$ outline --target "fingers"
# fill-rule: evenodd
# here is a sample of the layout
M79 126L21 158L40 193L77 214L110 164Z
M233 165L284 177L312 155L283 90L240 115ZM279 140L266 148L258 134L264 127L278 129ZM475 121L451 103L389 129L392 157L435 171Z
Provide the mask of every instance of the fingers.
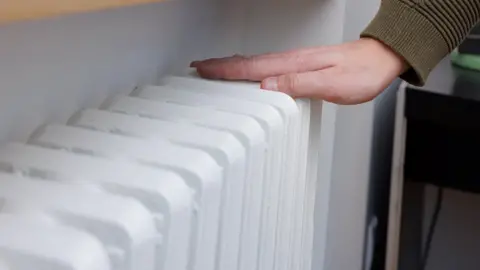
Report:
M201 61L195 61L191 62L190 67L195 68L196 68L200 65L209 65L216 64L227 61L238 60L239 60L245 57L237 54L232 56L223 58L213 58Z
M339 55L334 48L328 47L321 47L280 53L268 54L250 57L237 56L217 59L211 59L203 61L198 61L192 62L191 66L196 68L200 76L213 79L241 80L260 81L266 78L271 77L279 76L283 74L294 73L301 73L313 70L319 70L331 66L339 59Z
M303 98L305 97L325 100L331 102L340 104L345 103L344 93L337 83L339 79L334 69L326 69L324 70L294 74L283 75L276 77L271 77L262 81L262 89L283 92L295 98Z

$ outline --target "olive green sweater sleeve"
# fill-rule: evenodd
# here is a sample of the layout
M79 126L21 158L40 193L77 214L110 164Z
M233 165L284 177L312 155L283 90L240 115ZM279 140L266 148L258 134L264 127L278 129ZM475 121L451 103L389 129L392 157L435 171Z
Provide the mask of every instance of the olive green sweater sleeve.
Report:
M403 57L410 68L400 77L410 83L417 85L423 85L432 69L447 55L457 47L476 23L480 20L480 0L382 0L380 8L374 19L360 36L374 38L382 42Z

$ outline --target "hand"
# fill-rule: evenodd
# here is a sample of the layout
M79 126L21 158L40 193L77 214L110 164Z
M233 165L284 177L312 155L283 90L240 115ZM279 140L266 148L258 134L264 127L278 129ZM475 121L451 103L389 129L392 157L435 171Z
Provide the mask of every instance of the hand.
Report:
M231 57L205 60L192 62L191 66L197 69L200 76L211 79L262 81L261 87L266 90L279 91L290 95L295 98L305 98L320 99L339 104L357 104L369 101L378 95L397 77L408 68L402 58L382 43L373 39L361 39L356 41L333 46L326 46L248 57L236 55Z

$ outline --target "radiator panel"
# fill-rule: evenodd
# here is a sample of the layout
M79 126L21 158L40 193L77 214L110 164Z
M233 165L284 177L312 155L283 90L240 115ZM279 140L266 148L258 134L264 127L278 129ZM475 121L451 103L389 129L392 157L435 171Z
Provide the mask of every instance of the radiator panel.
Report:
M224 270L305 270L312 250L306 238L312 236L312 214L310 191L315 185L316 179L307 178L310 134L310 101L294 100L284 94L259 90L255 84L208 81L189 74L182 76L167 76L156 86L139 86L128 96L112 96L97 109L85 109L74 114L66 124L49 124L39 127L26 143L8 143L0 146L0 185L3 179L4 190L0 190L0 235L2 217L6 216L22 226L37 225L45 230L77 232L79 236L65 233L65 237L97 241L98 248L91 251L96 265L81 265L81 269L150 270ZM30 263L49 269L76 269L77 260L87 260L79 253L83 246L61 249L62 257L41 261L42 253L21 239L14 239L26 252L0 246L0 259L7 269L23 270Z
M196 106L192 107L184 105L161 102L157 102L130 97L117 97L108 102L108 107L110 110L153 118L168 119L178 119L200 125L217 129L247 133L249 131L239 129L238 123L249 127L255 123L265 129L264 125L258 123L254 118L244 115L218 111L209 107ZM245 208L250 209L249 214L243 221L242 241L240 256L240 269L248 269L248 267L256 267L258 257L257 256L261 211L264 204L261 199L265 197L262 193L265 183L268 179L257 182L252 178L252 187L246 189L252 192L246 195L248 199ZM268 170L272 157L271 152L267 157L266 166L261 169ZM274 241L273 237L271 240L273 250ZM266 177L264 172L263 176Z
M87 233L66 227L53 224L39 218L32 218L1 214L0 217L0 255L9 266L16 270L23 270L32 269L32 265L38 270L79 270L84 269L99 270L112 269L107 255L100 242L95 238ZM86 260L78 254L88 254L90 259Z
M127 162L130 158L141 164L145 164L154 168L161 167L174 171L183 177L188 184L198 193L199 228L194 245L196 249L195 254L191 259L194 264L198 263L197 269L213 269L216 250L221 191L220 190L223 174L222 170L212 158L200 151L177 146L165 141L156 141L147 143L141 140L120 135L97 132L74 127L48 126L35 134L31 141L36 144L61 148L71 151L78 149L100 156L105 156L111 159L119 159L124 158ZM178 235L171 238L166 244L175 242ZM171 224L171 230L176 229L178 224Z
M111 193L131 197L140 201L153 212L155 224L163 235L167 235L169 228L168 220L175 220L167 216L178 216L178 223L171 227L179 231L177 238L172 245L165 246L165 250L159 250L159 258L166 258L167 254L181 250L180 254L185 254L189 246L188 232L193 229L188 228L194 211L192 194L191 190L177 174L135 165L128 162L112 161L102 158L77 154L69 152L11 143L1 147L0 154L0 162L3 166L7 165L14 172L45 180L66 182L78 185L101 189ZM185 258L177 263L185 265L188 260ZM196 221L192 227L197 226Z
M301 207L293 219L293 223L292 233L300 232L303 235L303 230L297 228L303 227L301 213L306 199L304 195L306 176L307 152L310 121L309 113L310 111L310 102L307 100L297 100L297 105L296 107L292 99L284 95L267 91L258 91L258 86L253 83L236 83L204 80L199 78L194 71L189 71L186 76L168 76L161 81L161 85L184 91L194 91L209 94L213 93L217 95L228 96L270 105L278 111L286 123L289 132L288 141L288 155L295 161L300 157L299 163L292 166L296 171L291 171L296 177L297 183L293 185L293 188L298 187L298 192L294 192L297 196L294 203L296 207ZM293 235L291 245L292 249L288 250L289 245L284 250L285 254L277 253L277 259L280 267L287 267L287 269L298 269L300 266L301 249L302 251L301 236ZM292 262L281 261L282 258L288 258L287 254L292 254ZM296 131L304 136L299 140ZM283 228L288 232L290 227ZM284 190L289 193L290 189L287 188ZM283 231L279 231L280 237ZM299 109L300 114L296 113ZM290 213L287 218L291 217Z
M280 213L279 209L289 210L288 206L283 207L282 203L288 203L293 201L292 198L285 198L278 203L282 189L281 183L287 184L285 180L289 179L293 180L284 168L292 168L289 166L281 166L282 156L281 145L285 145L284 138L284 132L282 129L285 125L279 114L270 106L248 101L229 98L224 96L214 96L165 87L146 87L135 92L136 95L146 99L180 104L199 107L209 107L215 110L224 111L242 115L249 116L257 120L265 129L270 131L272 160L271 170L266 171L267 177L264 196L267 200L265 203L270 211L269 218L263 226L269 229L260 234L260 240L264 234L267 241L259 250L271 251L278 250L285 247L281 239L290 237L288 232L282 232L276 226L282 224L287 224L288 222L282 219L284 213ZM241 261L246 263L240 268L245 270L255 268L254 262L258 261L258 248L245 247L242 253L246 256ZM274 267L273 259L267 265L261 264L262 269L270 269ZM260 258L268 258L273 257L273 254L260 254ZM275 248L270 244L274 243L278 246Z
M32 179L5 174L0 174L0 180L2 184L0 191L0 198L3 202L1 213L25 215L37 212L43 213L56 223L72 226L80 230L85 230L100 239L104 245L112 263L112 267L116 269L160 269L160 265L156 261L154 252L160 247L162 237L156 230L153 218L146 208L136 201L98 191L92 191L73 186L47 181L39 181Z
M246 173L248 169L246 162L246 149L238 139L228 132L216 130L174 122L148 119L102 111L89 111L81 112L69 122L73 125L89 128L106 132L114 132L147 140L165 139L184 146L202 150L210 154L224 170L226 179L222 192L222 200L223 209L221 215L219 234L219 243L218 247L219 259L217 268L224 269L237 269L240 244L241 222L243 207L244 186L246 181Z

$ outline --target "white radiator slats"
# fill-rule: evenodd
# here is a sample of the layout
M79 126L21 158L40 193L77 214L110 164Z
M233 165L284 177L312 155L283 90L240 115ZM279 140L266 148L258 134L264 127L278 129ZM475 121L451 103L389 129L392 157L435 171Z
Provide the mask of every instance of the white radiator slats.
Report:
M0 217L0 256L12 270L112 270L108 256L103 248L101 242L94 237L84 232L71 228L54 224L38 219L28 218L11 215L2 214Z
M244 186L248 169L246 162L247 156L244 145L234 136L228 132L180 123L148 119L97 110L86 110L76 114L69 122L72 125L83 127L110 133L114 132L147 140L166 139L184 145L204 150L210 154L224 168L226 181L222 195L223 211L221 217L219 235L220 235L218 248L219 256L218 269L237 269L241 232L241 222L243 207Z
M309 239L313 239L314 235L313 229L314 219L314 206L311 199L307 194L315 194L316 188L316 179L309 179L307 172L309 168L308 165L308 159L316 149L310 149L310 143L309 145L311 131L310 126L311 122L310 113L311 110L310 101L302 100L302 106L299 106L300 110L300 130L301 132L298 143L298 150L300 154L298 157L297 168L299 182L298 183L298 190L296 200L296 205L299 207L295 214L295 220L296 222L292 230L300 234L295 234L292 240L292 261L289 269L310 269L310 267L305 267L302 263L306 260L311 260L311 256L313 247Z
M76 154L75 153L13 143L0 146L0 163L14 172L25 174L31 177L37 177L46 180L62 181L102 189L111 193L132 197L143 203L152 213L160 234L165 235L173 235L176 241L161 246L166 250L158 249L157 259L161 262L165 258L179 258L172 264L184 267L179 269L185 269L189 245L189 235L193 206L193 195L191 190L178 175L171 172L154 169L118 160L114 161L96 157ZM161 241L166 242L166 237Z
M295 214L291 213L283 217L292 220L295 229L290 229L288 222L279 222L281 227L282 223L287 226L277 231L279 239L283 242L277 244L282 248L276 249L285 253L277 253L277 264L280 269L299 269L300 259L303 256L301 238L297 233L303 234L302 229L297 229L306 226L302 223L303 219L303 206L306 202L305 194L306 182L306 166L309 129L310 119L309 115L310 111L310 103L306 100L298 100L296 106L292 99L285 95L268 91L259 91L258 86L248 83L236 83L204 80L197 77L193 71L189 76L185 77L168 76L161 81L163 85L184 91L191 91L232 97L271 105L281 114L286 124L288 133L286 147L287 158L282 160L284 164L291 158L292 161L300 161L287 169L296 169L293 171L288 171L288 178L291 179L295 174L295 183L291 186L287 186L282 190L288 194L296 187L300 189L292 193L297 195L294 203L297 210ZM291 240L292 244L288 244L283 236L286 236L285 232L293 232ZM292 260L291 264L281 259L290 258L290 253ZM291 246L291 250L287 249Z
M176 103L200 107L206 106L217 110L230 112L249 116L257 120L266 129L270 131L273 146L271 149L273 160L272 168L290 168L290 166L281 166L282 147L285 143L282 128L286 125L282 121L281 116L271 106L248 101L230 98L223 96L214 96L165 87L146 87L135 92L140 97L153 100ZM282 170L270 170L266 172L266 186L264 196L268 201L264 203L270 211L269 218L270 220L265 227L269 230L264 232L266 239L271 239L266 243L275 244L275 234L279 230L274 226L282 223L287 225L286 214L285 212L279 221L279 214L278 209L283 209L286 213L290 208L287 206L282 207L282 203L288 204L293 202L293 198L286 197L281 200L281 187L280 183L286 183L287 179L291 181L295 180ZM244 257L242 261L250 264L243 265L242 269L251 269L255 267L254 262L258 261L258 250L245 247L243 253ZM266 245L259 250L272 251L276 248ZM289 239L289 231L284 231L284 234L279 235L283 238ZM269 253L261 254L260 258L270 258ZM277 246L285 248L287 248L277 241ZM264 266L268 269L274 266Z
M125 157L134 159L140 163L171 168L179 173L198 193L200 229L198 233L196 242L191 244L198 250L192 260L198 264L197 269L213 269L216 248L219 219L220 199L221 192L220 188L222 181L222 170L212 158L201 151L174 145L166 141L159 140L148 142L135 138L72 127L60 126L46 126L34 135L31 141L36 144L51 146L70 150L79 149L113 158ZM176 240L171 238L168 244Z
M169 119L175 119L178 121L188 122L207 127L234 132L240 136L251 138L251 141L256 142L261 134L257 128L260 124L252 118L242 115L218 111L208 107L189 106L162 102L157 102L131 97L119 96L110 100L105 107L113 111L152 118ZM266 162L267 166L260 166L264 163L259 159L253 162L255 166L253 176L249 181L252 187L246 189L251 193L245 197L249 199L247 199L245 203L246 212L249 213L243 221L242 228L242 241L240 257L240 269L244 269L248 265L255 268L257 255L250 250L258 250L258 246L262 203L264 182L262 177L260 181L255 175L264 176L263 170L273 167ZM267 159L272 160L273 151L267 151ZM265 156L259 152L257 156L261 158Z
M310 102L303 100L295 101L284 94L260 90L253 84L209 81L190 75L181 77L171 76L162 79L160 85L139 87L129 96L116 96L109 99L98 109L85 109L72 116L66 125L58 124L45 125L36 130L27 143L11 143L0 145L0 236L10 233L16 236L0 240L0 270L30 270L33 265L36 270L224 270L305 270L311 257L311 245L313 212L309 190L315 187L315 180L307 174L307 164L312 153L308 148L310 137ZM32 243L23 236L24 232L39 227L38 232L24 233L38 242Z
M161 236L157 233L151 214L137 201L100 192L93 192L88 190L48 181L41 181L0 173L0 181L2 185L0 189L0 198L3 202L0 212L29 216L40 211L57 223L87 231L94 235L101 240L109 254L112 268L128 270L143 269L160 269L160 265L155 265L155 251L161 243Z

